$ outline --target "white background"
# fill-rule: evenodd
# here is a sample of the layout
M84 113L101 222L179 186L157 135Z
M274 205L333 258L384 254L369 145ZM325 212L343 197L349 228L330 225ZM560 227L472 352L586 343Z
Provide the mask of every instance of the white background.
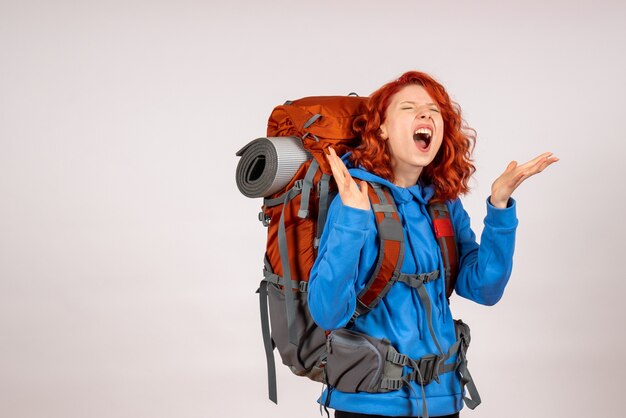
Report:
M274 105L303 96L357 92L364 96L409 69L425 70L444 84L478 134L473 192L463 200L479 234L490 184L511 160L525 161L544 151L553 151L562 161L527 182L515 194L520 222L513 275L502 302L489 309L452 297L453 313L473 326L470 366L484 401L478 409L461 413L467 417L622 417L624 381L624 218L624 127L626 6L620 1L471 1L225 1L0 1L0 416L9 418L194 417L316 417L320 386L279 369L279 406L268 402L256 291L260 277L265 230L256 219L261 201L242 197L235 185L236 150L265 132L267 117Z

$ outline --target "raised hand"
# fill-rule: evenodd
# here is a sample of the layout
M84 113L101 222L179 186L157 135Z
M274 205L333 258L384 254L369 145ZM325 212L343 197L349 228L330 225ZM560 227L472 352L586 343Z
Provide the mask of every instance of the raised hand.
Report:
M329 147L329 152L326 156L329 162L333 175L338 187L339 194L344 205L365 210L370 210L370 201L368 195L368 184L364 181L360 181L360 190L355 181L351 176L342 160L337 155L335 151L332 147Z
M491 189L491 195L490 202L496 207L501 208L505 208L510 197L515 189L524 181L531 176L541 172L550 165L560 160L550 152L546 152L527 162L519 166L516 161L512 161L505 170L494 182Z

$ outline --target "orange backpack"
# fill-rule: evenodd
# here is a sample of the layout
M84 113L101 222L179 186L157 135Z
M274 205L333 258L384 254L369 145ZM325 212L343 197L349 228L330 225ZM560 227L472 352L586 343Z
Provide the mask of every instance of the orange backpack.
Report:
M268 367L269 398L277 403L275 366L273 348L277 347L283 362L297 375L323 382L327 333L315 324L308 310L307 294L309 275L317 255L317 250L335 188L330 167L324 154L330 145L341 155L355 146L359 140L353 128L353 120L367 111L367 98L350 95L309 97L287 102L273 110L268 121L267 137L254 140L236 153L240 158L236 173L238 187L247 197L264 197L259 219L268 229L264 274L259 288L263 339ZM369 187L371 201L379 231L379 254L376 269L364 289L358 296L357 310L353 318L370 310L381 300L399 275L404 253L403 229L390 192L379 186ZM454 234L446 204L437 204L429 207L436 235L444 256L447 289L453 290L458 264ZM245 187L258 180L268 171L273 178L280 174L270 170L270 161L278 165L296 154L303 162L289 174L290 178L282 184L273 184L269 195L261 194L258 187ZM282 152L286 155L269 155L264 151L254 151L255 147L266 149L270 140L275 144L291 141L303 149Z

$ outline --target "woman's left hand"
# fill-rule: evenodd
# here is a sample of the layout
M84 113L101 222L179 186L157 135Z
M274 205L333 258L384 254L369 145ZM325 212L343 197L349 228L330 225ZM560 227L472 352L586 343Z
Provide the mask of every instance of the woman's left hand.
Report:
M541 172L551 164L559 160L558 158L553 156L552 152L546 152L527 162L519 166L516 161L512 161L507 167L503 174L500 175L494 182L491 189L491 195L490 200L492 205L498 208L506 208L509 199L515 189L525 180L531 176Z

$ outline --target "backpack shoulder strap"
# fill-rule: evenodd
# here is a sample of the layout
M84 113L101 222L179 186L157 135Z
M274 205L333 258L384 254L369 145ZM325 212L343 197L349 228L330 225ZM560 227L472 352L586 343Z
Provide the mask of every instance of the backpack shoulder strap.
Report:
M428 209L432 222L436 238L440 248L444 264L445 274L445 279L446 297L449 299L455 287L457 277L459 268L459 260L455 234L448 207L445 203L434 203L428 205Z
M360 315L369 311L374 308L387 293L399 276L404 254L404 231L393 198L390 193L377 183L369 183L369 196L373 211L375 215L380 243L378 259L374 272L364 288L357 297L357 305L351 321L352 322Z

